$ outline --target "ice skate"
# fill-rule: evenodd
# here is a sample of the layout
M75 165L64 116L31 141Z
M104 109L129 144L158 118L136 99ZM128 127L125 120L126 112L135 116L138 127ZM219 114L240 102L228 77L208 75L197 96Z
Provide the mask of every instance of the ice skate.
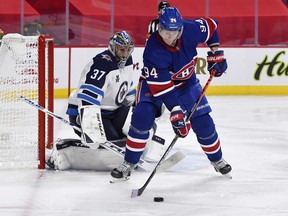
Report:
M56 139L58 140L53 143L53 148L51 151L49 148L49 152L48 154L48 150L47 148L46 155L45 157L48 158L45 162L46 165L51 169L55 169L57 167L56 158L56 147L55 147L58 141L59 143L60 139Z
M222 157L219 161L211 162L212 165L217 172L219 172L223 175L225 175L229 173L232 169L232 168Z
M55 169L55 167L54 160L51 156L45 163L49 168L54 169Z
M123 162L123 163L116 168L114 168L111 172L111 176L114 178L111 180L111 184L112 183L120 181L124 181L129 179L132 171L133 171L137 168L137 164L133 164L126 161Z

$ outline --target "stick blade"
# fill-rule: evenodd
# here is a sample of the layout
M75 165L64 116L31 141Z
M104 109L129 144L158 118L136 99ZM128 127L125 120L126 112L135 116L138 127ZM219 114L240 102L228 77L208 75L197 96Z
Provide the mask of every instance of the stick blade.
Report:
M143 192L145 188L145 186L139 189L132 189L131 198L135 198L136 197L141 196L141 195Z
M138 196L138 189L132 189L131 198L134 198Z
M178 151L172 155L161 163L158 169L158 172L164 172L168 170L177 164L181 161L186 157L185 154L180 151Z

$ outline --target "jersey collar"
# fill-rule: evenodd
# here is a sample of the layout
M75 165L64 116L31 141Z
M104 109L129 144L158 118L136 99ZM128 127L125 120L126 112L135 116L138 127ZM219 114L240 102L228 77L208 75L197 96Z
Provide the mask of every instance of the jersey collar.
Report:
M165 43L159 33L158 31L157 34L157 40L170 52L179 52L180 50L181 38L183 37L181 37L176 41L176 45L173 47L170 46Z

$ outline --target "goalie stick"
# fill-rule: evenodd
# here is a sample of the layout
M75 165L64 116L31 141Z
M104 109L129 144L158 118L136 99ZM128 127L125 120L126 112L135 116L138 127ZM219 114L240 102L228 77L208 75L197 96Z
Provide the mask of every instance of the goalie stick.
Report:
M169 153L171 149L172 149L179 137L177 134L176 134L171 143L168 147L163 155L160 159L159 161L150 175L147 180L141 188L137 189L132 189L131 198L134 198L141 195L144 191L147 186L152 179L153 177L156 173L161 164L165 159L165 158ZM197 99L192 108L188 116L185 121L188 122L197 108L200 102L212 80L215 74L215 72L213 71L210 76L206 83Z
M67 120L56 114L41 106L35 102L34 102L23 96L19 96L20 99L25 102L43 112L49 115L54 118L56 118L66 124L71 126L74 129L82 133L82 130L77 126L73 124ZM167 170L175 165L181 161L185 156L181 153L177 152L172 155L168 159L163 162L163 167L162 171L166 171L164 169L166 166L166 170ZM109 141L105 141L107 142L101 143L99 144L106 149L111 151L123 157L124 159L125 152L122 148ZM152 164L142 159L141 158L138 165L145 170L149 171L153 169ZM159 143L163 145L165 141L164 139L158 136L154 135L154 139L152 138L154 141L158 141ZM85 136L87 136L86 133Z

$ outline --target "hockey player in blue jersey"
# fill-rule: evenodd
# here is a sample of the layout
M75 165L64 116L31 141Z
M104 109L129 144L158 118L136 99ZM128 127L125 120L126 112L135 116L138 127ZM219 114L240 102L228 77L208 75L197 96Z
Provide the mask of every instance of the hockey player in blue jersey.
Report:
M210 48L207 58L208 64L208 71L216 73L216 77L220 76L227 70L227 64L223 51L218 50L219 44L217 22L210 18L201 18L193 20L183 20L180 13L177 8L169 7L163 9L159 17L159 30L153 33L147 42L143 55L143 61L144 65L139 83L137 97L137 104L133 113L130 127L126 143L126 151L124 162L111 172L112 177L118 180L122 180L129 179L131 173L135 168L144 149L149 135L149 131L154 121L156 113L160 110L163 103L170 112L170 119L174 132L180 137L187 137L191 126L204 152L216 171L224 175L231 171L231 167L223 158L219 138L213 120L209 114L211 110L206 97L204 96L194 114L187 124L185 120L202 90L201 86L195 72L195 66L197 62L197 52L196 48L199 43L206 43Z

